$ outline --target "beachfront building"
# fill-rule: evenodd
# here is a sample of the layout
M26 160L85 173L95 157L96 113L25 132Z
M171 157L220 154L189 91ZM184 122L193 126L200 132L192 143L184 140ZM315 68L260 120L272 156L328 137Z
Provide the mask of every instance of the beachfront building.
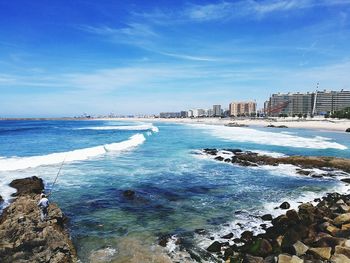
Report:
M314 115L324 115L328 113L333 113L340 110L350 107L350 91L340 90L342 91L329 91L323 90L325 91L317 91L314 95L313 105L313 109Z
M161 117L159 118L179 118L181 117L181 113L179 112L161 112L159 116Z
M304 115L306 114L309 115L312 113L312 105L313 97L312 93L287 93L285 94L279 93L275 94L272 94L268 103L264 103L267 105L265 110L268 116L272 116L276 117L281 116L292 116L301 114Z
M192 116L193 118L193 110L188 110L187 113L187 117L191 118Z
M206 111L203 109L194 109L192 110L193 114L193 117L196 118L201 117L205 117L206 115Z
M213 105L213 116L216 117L220 117L222 114L221 105Z
M207 112L207 117L213 117L214 116L214 112L213 109L208 109Z
M318 91L311 93L310 92L304 93L289 93L283 94L279 93L271 95L269 101L265 102L264 107L265 112L269 116L276 117L280 116L315 115L323 115L327 113L332 113L335 111L341 110L347 107L350 107L350 91L340 90L342 91Z
M248 102L233 102L229 104L229 112L230 116L251 116L251 115L256 113L256 106L257 108L256 102L250 101Z

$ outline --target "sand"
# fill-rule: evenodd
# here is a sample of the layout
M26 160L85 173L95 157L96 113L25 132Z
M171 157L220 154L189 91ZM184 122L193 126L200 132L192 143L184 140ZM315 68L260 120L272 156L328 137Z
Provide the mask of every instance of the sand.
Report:
M350 127L350 120L342 120L332 119L318 118L308 119L288 118L254 119L231 119L227 118L223 119L217 118L174 118L170 119L156 118L104 118L98 120L106 120L129 121L156 122L181 123L195 124L198 123L202 124L219 125L224 125L233 122L239 124L243 124L254 127L265 127L270 124L277 126L284 125L290 128L313 129L320 130L324 130L344 132Z

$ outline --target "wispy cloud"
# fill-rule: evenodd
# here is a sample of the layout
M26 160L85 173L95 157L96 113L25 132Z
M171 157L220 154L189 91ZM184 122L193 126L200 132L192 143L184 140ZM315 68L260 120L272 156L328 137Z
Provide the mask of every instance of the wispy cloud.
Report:
M209 62L220 61L220 58L209 57L205 57L195 56L185 54L181 54L166 52L158 52L159 54L171 57L187 60L194 61L205 61Z

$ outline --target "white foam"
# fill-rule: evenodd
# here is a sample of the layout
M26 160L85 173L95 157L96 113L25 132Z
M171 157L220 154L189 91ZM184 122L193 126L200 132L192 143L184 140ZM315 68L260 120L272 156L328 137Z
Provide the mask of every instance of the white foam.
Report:
M102 155L108 152L124 151L137 146L141 144L146 140L143 134L135 134L125 141L92 147L65 152L59 153L55 153L39 156L26 157L22 157L0 158L0 171L10 171L19 170L36 167L44 165L51 165L61 163L64 159L66 163L67 162L78 161L83 161L96 156Z
M216 125L194 124L187 124L194 127L202 129L208 132L213 136L227 140L241 142L249 142L258 144L269 145L292 147L302 148L323 149L333 148L334 149L344 150L348 148L341 144L335 142L331 142L329 138L325 138L318 136L311 138L302 137L290 134L269 132L257 130L249 128L232 127L220 126Z
M97 126L87 127L75 128L78 130L122 130L141 131L145 131L150 130L153 132L159 132L159 129L151 124L142 124L140 125L135 125L117 126Z
M287 157L288 155L282 153L276 152L267 151L259 150L250 150L253 152L258 153L258 155L264 155L269 156L274 158Z

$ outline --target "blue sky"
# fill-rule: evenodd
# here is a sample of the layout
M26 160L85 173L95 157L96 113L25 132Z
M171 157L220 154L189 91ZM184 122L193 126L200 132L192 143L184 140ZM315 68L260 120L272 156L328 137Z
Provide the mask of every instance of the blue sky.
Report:
M84 113L97 114L107 114L111 112L123 114L157 113L161 111L176 111L192 108L209 108L213 104L221 104L226 107L231 101L256 99L260 107L271 93L291 91L312 91L320 82L320 89L350 89L350 0L323 0L207 1L141 1L126 1L66 0L56 1L38 0L32 1L0 0L0 117L71 116Z

